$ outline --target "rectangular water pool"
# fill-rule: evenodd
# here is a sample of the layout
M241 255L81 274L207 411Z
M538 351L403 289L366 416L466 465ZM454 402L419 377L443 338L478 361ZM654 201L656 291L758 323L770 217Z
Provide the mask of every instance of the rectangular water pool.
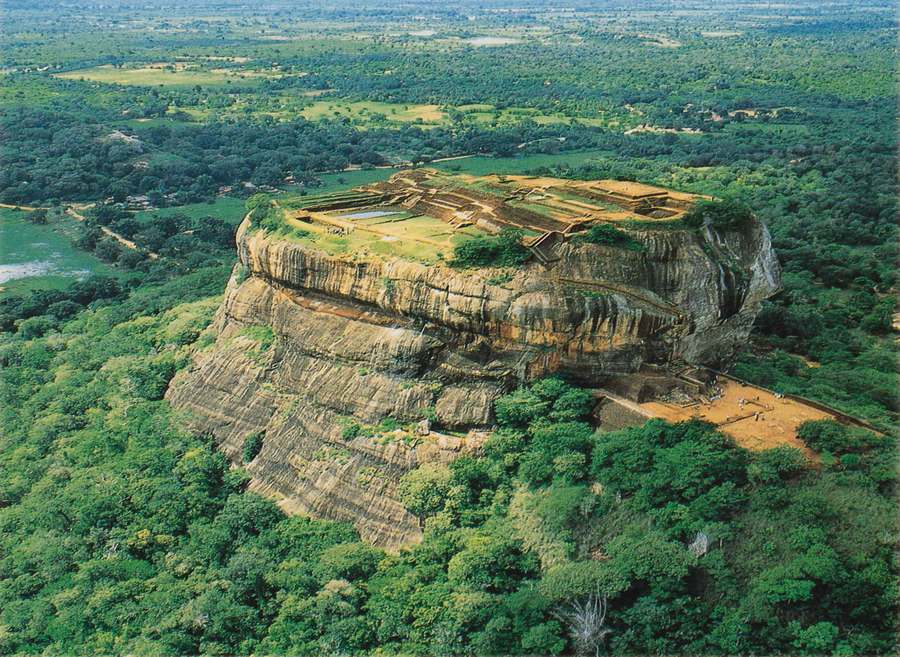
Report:
M366 211L349 214L340 215L340 218L345 219L366 219L401 214L397 211L374 210L372 211Z

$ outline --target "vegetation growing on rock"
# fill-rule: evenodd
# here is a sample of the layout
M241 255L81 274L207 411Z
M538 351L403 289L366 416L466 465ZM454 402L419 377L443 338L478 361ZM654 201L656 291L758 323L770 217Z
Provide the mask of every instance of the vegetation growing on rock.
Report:
M249 463L257 456L263 447L264 437L264 433L260 432L253 432L247 436L244 442L242 454L242 459L243 463Z
M508 267L520 265L526 261L530 255L528 250L522 245L523 232L519 230L506 228L495 236L488 235L475 237L463 243L455 248L450 264L454 267L460 268L475 267Z
M710 226L716 228L735 228L749 223L754 216L751 207L744 202L733 198L712 200L701 199L687 212L683 218L684 223L692 227Z
M612 246L623 248L634 251L641 251L646 249L643 243L631 237L628 233L609 224L596 224L591 227L580 239L587 243Z
M251 226L255 228L271 232L275 232L283 227L283 211L272 198L264 194L257 194L247 199L246 205Z

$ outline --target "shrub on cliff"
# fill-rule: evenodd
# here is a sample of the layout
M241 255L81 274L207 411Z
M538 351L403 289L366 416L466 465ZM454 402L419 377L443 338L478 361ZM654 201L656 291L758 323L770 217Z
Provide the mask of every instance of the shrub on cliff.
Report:
M249 213L250 224L255 228L271 232L276 231L283 226L283 210L276 205L274 200L264 194L255 194L246 200L246 207Z
M625 232L609 224L598 224L593 226L585 234L578 236L578 241L594 244L613 246L633 251L643 251L646 247L640 242L629 235Z
M242 459L244 463L250 463L258 455L262 448L264 435L263 432L258 431L248 435L245 439L243 446Z
M495 236L480 236L472 239L460 245L455 248L451 265L458 268L473 267L500 267L520 265L526 261L530 255L528 250L521 243L523 231L515 229L505 229Z
M684 215L683 220L686 225L693 227L700 227L708 224L717 228L731 228L743 225L750 221L753 217L752 209L746 203L734 198L711 200L700 200Z

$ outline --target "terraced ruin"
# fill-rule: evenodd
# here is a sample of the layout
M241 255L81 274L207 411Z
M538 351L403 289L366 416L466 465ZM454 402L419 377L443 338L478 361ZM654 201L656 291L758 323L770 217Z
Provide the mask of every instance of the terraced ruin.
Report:
M525 243L542 263L552 256L552 246L577 234L598 223L625 225L633 222L672 221L679 219L698 196L637 183L611 180L577 181L545 177L452 175L429 168L398 172L386 181L342 192L296 198L286 203L288 223L296 228L313 233L327 250L327 235L353 236L352 252L358 255L389 253L431 261L449 253L468 238L482 233L495 234L504 229L521 230L525 238Z
M744 344L761 303L779 287L779 271L766 229L755 220L731 229L689 228L679 219L698 197L631 182L566 180L525 176L457 176L422 169L399 172L387 181L339 193L282 200L269 208L264 228L249 214L237 232L239 260L212 328L216 341L173 381L167 396L197 430L212 433L230 458L240 462L243 443L250 435L263 435L262 449L248 466L256 490L279 499L284 509L354 522L367 540L393 547L418 539L419 523L397 500L396 483L403 473L423 462L449 460L478 447L493 424L493 400L521 383L556 372L600 391L598 421L611 427L627 415L627 405L608 406L639 372L682 364L722 365ZM515 228L529 256L520 266L463 268L453 265L453 251L467 241ZM597 224L617 225L631 246L590 242L588 229Z

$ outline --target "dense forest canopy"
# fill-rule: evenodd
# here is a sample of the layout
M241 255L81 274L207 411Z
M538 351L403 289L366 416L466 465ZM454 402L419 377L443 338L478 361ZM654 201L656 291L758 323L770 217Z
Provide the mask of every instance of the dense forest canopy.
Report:
M425 522L425 542L410 550L390 555L364 544L343 524L284 517L274 504L245 491L246 477L208 442L181 431L161 395L175 370L206 340L204 328L217 304L215 279L192 274L161 286L142 289L120 303L96 302L45 337L3 343L3 383L0 571L4 652L187 654L353 654L376 649L397 654L556 654L576 647L565 621L572 602L599 595L608 607L605 648L617 654L694 653L889 654L893 645L892 538L894 530L892 440L828 423L806 425L802 438L821 455L817 466L789 447L749 453L701 422L674 426L655 421L641 428L597 435L585 421L591 396L556 379L546 379L497 402L499 429L479 456L414 470L401 481L404 502Z
M892 654L896 652L896 214L896 26L888 3L671 4L663 12L631 0L552 7L543 2L360 3L272 2L258 8L227 0L80 5L14 0L5 3L0 44L0 204L44 209L20 214L73 238L73 248L97 255L113 271L59 288L0 288L0 652L7 654L595 654ZM649 425L616 432L596 432L587 421L587 393L559 379L545 379L496 402L499 427L480 454L411 472L401 483L404 503L426 528L422 544L393 555L365 545L349 525L284 516L274 504L247 491L247 474L230 464L207 437L188 434L162 397L172 376L212 340L207 328L235 261L233 235L246 199L306 193L396 165L470 155L441 164L582 178L636 180L721 198L699 209L694 223L740 223L749 210L767 224L784 271L784 289L766 304L733 373L780 392L804 395L869 421L884 434L813 422L800 432L808 453L784 448L749 453L703 423ZM521 261L517 241L502 236L473 244L457 264ZM615 230L595 230L585 240L637 249ZM571 628L590 610L606 612L601 624L577 638ZM244 445L245 462L260 450L260 436Z

